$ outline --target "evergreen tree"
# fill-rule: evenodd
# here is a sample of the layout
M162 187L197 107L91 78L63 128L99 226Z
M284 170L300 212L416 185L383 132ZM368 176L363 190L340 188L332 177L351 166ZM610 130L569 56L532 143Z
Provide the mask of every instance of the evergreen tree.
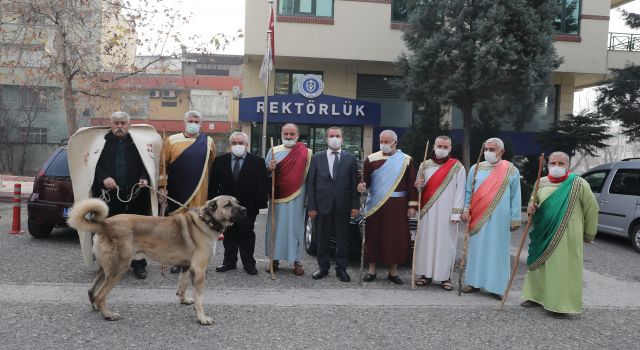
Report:
M550 84L551 72L561 63L554 49L552 21L556 16L556 0L407 0L409 26L402 37L409 51L399 57L398 63L404 75L400 85L408 100L420 105L429 100L434 100L441 105L452 105L462 110L464 134L463 147L463 164L468 168L470 164L470 147L474 110L481 108L487 110L493 118L507 119L516 127L521 127L530 117L536 103L544 97Z
M607 147L606 142L613 136L607 133L609 128L605 119L597 113L593 112L586 112L576 115L570 114L565 118L556 122L553 126L539 134L539 142L546 148L551 151L562 151L572 156L578 151L591 156L596 156L598 150Z

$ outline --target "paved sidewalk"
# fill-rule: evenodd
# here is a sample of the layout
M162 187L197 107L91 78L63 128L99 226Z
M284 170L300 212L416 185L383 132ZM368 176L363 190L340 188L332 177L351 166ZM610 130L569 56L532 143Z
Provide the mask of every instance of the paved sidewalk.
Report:
M21 197L23 201L27 200L31 194L33 190L33 184L34 178L25 176L0 175L0 201L10 201L13 199L14 185L17 184L21 184L21 193L22 193Z

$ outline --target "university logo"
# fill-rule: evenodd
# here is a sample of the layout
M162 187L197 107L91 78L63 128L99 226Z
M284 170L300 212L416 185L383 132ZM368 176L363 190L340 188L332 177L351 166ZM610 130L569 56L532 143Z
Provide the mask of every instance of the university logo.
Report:
M308 74L303 76L301 80L298 83L298 90L300 94L307 98L313 98L317 97L323 93L324 84L323 84L321 76L312 74Z

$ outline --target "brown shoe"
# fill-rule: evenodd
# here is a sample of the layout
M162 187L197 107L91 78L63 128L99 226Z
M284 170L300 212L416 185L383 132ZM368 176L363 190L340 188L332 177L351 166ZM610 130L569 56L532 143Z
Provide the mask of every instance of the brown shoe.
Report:
M273 263L273 268L274 272L278 270L279 270L279 262L278 260L274 260ZM271 272L270 268L270 264L268 262L265 269L266 274Z
M300 276L304 275L304 270L301 263L299 262L295 262L293 271L296 276Z
M476 288L469 285L466 285L460 290L464 293L473 293L479 290L479 288Z
M539 307L542 305L540 304L530 300L526 300L520 304L521 306L527 308Z

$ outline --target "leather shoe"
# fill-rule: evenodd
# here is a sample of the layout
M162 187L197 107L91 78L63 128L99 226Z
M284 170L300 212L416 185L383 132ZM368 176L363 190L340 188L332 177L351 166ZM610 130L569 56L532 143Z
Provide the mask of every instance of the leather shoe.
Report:
M217 267L216 267L215 271L218 272L226 272L230 270L233 270L237 268L235 265L224 265L224 264Z
M376 273L368 273L363 277L363 281L366 282L371 282L376 279Z
M530 300L526 300L520 304L522 307L529 308L538 307L543 306L538 303Z
M176 265L175 265L170 268L170 273L176 274L174 273L180 273L181 269L181 267Z
M143 267L139 268L137 268L133 270L133 272L134 276L138 279L145 279L147 275L146 269Z
M345 270L337 270L336 273L336 275L341 282L350 282L350 277Z
M401 278L397 275L393 276L389 274L387 278L387 279L395 284L399 285L403 284L403 282Z
M257 270L255 266L249 266L244 268L247 274L252 275L257 275Z
M312 277L314 280L318 280L323 278L328 275L328 270L318 269L317 271L313 272Z

